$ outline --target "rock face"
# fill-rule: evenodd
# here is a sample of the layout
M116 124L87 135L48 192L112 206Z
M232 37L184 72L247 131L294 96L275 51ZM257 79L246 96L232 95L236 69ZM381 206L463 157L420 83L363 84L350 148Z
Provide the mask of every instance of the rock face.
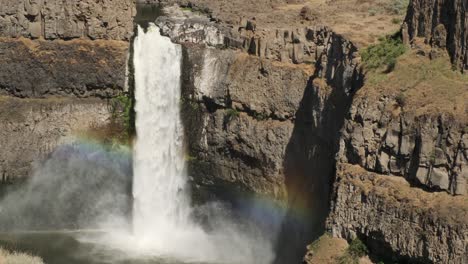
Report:
M133 17L135 13L135 2L130 0L81 1L61 0L0 0L0 60L2 64L0 68L0 125L2 130L0 140L0 172L2 183L14 182L17 178L30 176L34 165L44 161L58 146L69 143L95 129L104 127L111 122L116 112L109 104L110 99L126 91L127 57L130 39L133 33Z
M106 123L112 118L107 102L99 99L62 99L58 98L50 99L22 99L6 97L0 97L0 146L4 151L0 151L0 172L2 182L9 182L29 176L32 165L44 159L60 145L71 143L77 138L86 135L87 131Z
M128 43L119 41L93 41L85 40L63 41L36 41L25 39L20 40L3 38L0 42L0 59L2 63L0 70L0 94L21 97L34 97L61 96L93 97L110 98L125 90L126 70Z
M315 127L321 122L328 98L333 92L332 88L327 86L327 80L342 97L347 97L360 85L361 77L357 67L356 48L340 36L321 27L316 30L305 29L310 39L302 39L290 32L280 34L282 43L286 41L299 43L308 42L316 51L317 64L295 64L290 60L283 62L279 56L267 58L254 52L249 55L250 46L237 45L242 37L203 17L171 8L167 9L170 16L159 18L156 23L160 28L163 34L168 36L174 41L185 45L184 93L187 100L202 107L205 117L195 123L206 127L197 130L203 131L203 139L196 140L199 150L204 149L205 154L213 153L213 159L222 159L226 161L237 158L250 157L253 164L259 162L259 168L273 167L273 171L259 171L258 176L264 175L270 177L281 174L284 156L272 153L273 147L258 152L259 148L266 145L270 142L276 144L280 150L285 148L299 110L304 103L304 96L309 96L318 103L305 111L313 111L312 123ZM209 137L220 144L225 138L234 138L237 142L227 142L221 153L219 148L210 150L205 148L218 145L210 142ZM229 176L234 180L246 178L240 174L249 175L253 170L242 170ZM265 133L265 145L257 141L264 137L252 138L253 142L248 142L250 137L254 137L256 132ZM251 134L245 138L235 138L237 133L251 130ZM268 133L269 128L290 127L280 133L276 132ZM247 144L239 148L240 154L230 153L237 144ZM266 129L252 129L262 123L266 123ZM228 134L216 135L225 129ZM230 157L221 157L225 151ZM313 81L324 77L324 81ZM211 133L206 133L205 129L211 129ZM214 165L220 162L208 162ZM229 167L236 168L238 165Z
M463 196L466 192L466 137L465 124L446 115L416 115L401 112L401 98L382 96L380 100L372 101L353 95L363 84L363 75L359 68L359 56L353 43L324 26L296 28L262 28L253 20L241 20L231 28L193 15L169 10L169 17L157 19L164 35L184 45L184 117L190 154L190 173L197 186L227 195L231 189L271 196L287 204L289 210L281 227L277 245L278 253L277 263L286 263L303 258L292 247L301 246L315 236L314 230L323 230L324 220L330 208L326 197L330 197L332 205L326 228L338 237L352 239L357 235L369 245L373 253L380 256L394 255L400 260L427 262L462 263L466 255L463 242L466 238L466 226L452 219L439 207L435 210L422 206L427 202L450 205L457 213L456 219L465 219L466 206ZM314 212L304 217L309 225L303 225L292 215L300 205ZM438 49L444 47L443 39L452 33L439 26L433 40ZM413 195L392 197L403 187L425 198L421 200ZM351 164L359 165L359 170L343 171ZM328 188L336 178L331 197ZM376 175L368 179L361 175ZM410 190L409 183L417 186ZM387 220L383 215L391 215Z
M402 179L374 174L364 170L358 166L342 165L338 170L334 190L334 198L332 204L332 212L328 221L327 225L333 236L348 239L358 237L365 242L372 252L389 261L400 261L412 263L464 263L468 262L468 256L466 247L468 223L466 198L460 197L452 197L446 193L431 193L412 187Z
M343 163L357 164L369 171L396 176L402 176L411 182L429 189L446 191L453 194L462 195L467 194L468 170L468 156L466 155L468 147L468 138L466 132L466 125L445 115L433 116L413 116L409 113L397 114L401 109L395 98L384 97L376 102L370 102L365 98L356 98L350 111L349 116L345 123L338 156L338 162Z
M101 39L129 40L133 33L133 17L136 13L134 0L113 0L97 1L87 0L83 1L65 0L0 0L0 36L7 37L19 37L38 38L42 37L49 40L56 39L69 39L78 38Z
M275 37L264 42L244 38L241 34L190 13L178 13L172 9L168 9L169 17L161 17L156 21L163 33L176 42L182 43L184 48L183 113L189 152L189 172L198 188L207 188L226 199L236 199L231 194L238 192L247 192L269 197L287 206L286 218L279 228L278 258L276 263L285 263L292 260L301 261L306 248L301 248L311 237L318 236L323 228L328 209L329 184L333 174L334 155L338 149L338 133L342 125L343 119L353 93L362 83L362 76L358 66L357 49L348 41L324 27L289 30L273 30ZM297 220L296 211L303 207L311 210L301 216L301 221ZM247 20L244 30L261 30ZM299 56L315 59L309 63L296 60ZM305 47L314 50L307 52ZM265 49L259 48L264 44Z
M406 18L406 22L408 29L409 39L411 40L418 37L425 38L426 42L436 47L447 49L452 59L452 63L464 71L468 70L468 43L467 16L468 4L466 0L411 0Z

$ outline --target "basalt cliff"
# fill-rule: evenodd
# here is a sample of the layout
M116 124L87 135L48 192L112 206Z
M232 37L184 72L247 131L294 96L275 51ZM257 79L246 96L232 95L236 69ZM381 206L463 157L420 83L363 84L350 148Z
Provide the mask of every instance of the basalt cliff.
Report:
M17 1L1 0L0 5L0 103L1 128L0 145L3 150L0 154L0 174L2 183L7 184L29 176L33 165L44 160L61 144L73 142L90 131L101 130L114 122L111 100L126 91L127 61L130 39L133 34L133 18L136 12L134 0L127 0L98 2L94 1L47 1L25 0Z
M468 189L468 145L466 104L468 100L466 4L464 0L420 0L398 1L321 0L317 1L185 1L145 1L160 4L164 14L152 20L166 37L183 46L182 97L181 103L187 150L188 171L196 200L223 199L241 210L246 201L267 199L275 212L270 228L277 233L275 263L336 263L338 259L317 262L315 246L308 246L325 232L336 239L363 241L373 262L430 263L466 263L468 259ZM62 141L71 140L84 131L95 131L116 123L113 100L121 95L132 96L132 70L127 63L135 13L134 1L79 1L25 1L1 3L0 12L0 92L1 141L0 164L3 182L29 175L32 163L44 160ZM388 40L387 35L400 40L396 46L404 52L383 68L372 69L373 48Z

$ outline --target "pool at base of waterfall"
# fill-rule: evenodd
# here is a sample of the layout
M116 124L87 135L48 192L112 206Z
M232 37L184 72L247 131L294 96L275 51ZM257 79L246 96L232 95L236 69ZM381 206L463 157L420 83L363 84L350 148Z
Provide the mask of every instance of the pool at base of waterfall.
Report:
M53 231L49 232L29 232L7 233L0 233L0 247L8 250L26 253L41 257L46 264L145 264L207 264L196 262L183 262L168 258L147 255L134 253L108 246L103 243L103 233L96 231L62 231L58 232Z

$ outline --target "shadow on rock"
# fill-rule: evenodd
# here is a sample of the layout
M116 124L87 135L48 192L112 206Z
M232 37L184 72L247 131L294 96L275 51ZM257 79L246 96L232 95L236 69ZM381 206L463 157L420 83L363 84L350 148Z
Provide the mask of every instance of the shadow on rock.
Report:
M333 89L329 94L324 88L314 83L314 77L311 77L305 90L304 95L297 113L293 133L286 149L284 162L285 178L288 195L288 211L282 225L276 246L277 257L274 263L278 264L291 263L301 263L306 251L306 245L319 237L325 231L325 221L329 211L329 198L335 170L335 155L338 151L340 131L344 123L345 115L350 107L352 95L347 94L344 89Z

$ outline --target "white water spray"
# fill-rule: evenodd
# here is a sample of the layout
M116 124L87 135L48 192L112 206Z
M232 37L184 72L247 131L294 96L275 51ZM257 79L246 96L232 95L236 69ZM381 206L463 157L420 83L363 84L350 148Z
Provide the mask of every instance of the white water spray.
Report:
M180 116L180 86L182 51L180 46L172 43L169 39L160 35L159 29L152 23L146 32L140 28L134 46L136 112L137 116L136 122L137 138L134 153L134 235L140 246L159 256L174 258L184 261L193 261L217 263L268 263L272 257L270 243L246 231L242 232L237 225L219 216L219 212L208 206L210 212L213 230L207 232L191 218L192 211L188 197L183 144L183 129Z
M185 165L183 149L183 129L181 124L179 107L180 101L180 88L181 58L182 54L181 47L172 43L168 38L161 37L157 27L151 26L146 34L141 29L135 42L135 75L136 85L135 94L137 102L136 107L137 118L136 125L138 139L135 144L134 159L134 197L135 201L134 216L134 230L137 236L148 236L170 232L175 228L187 225L189 209L185 192L186 182L184 169Z

